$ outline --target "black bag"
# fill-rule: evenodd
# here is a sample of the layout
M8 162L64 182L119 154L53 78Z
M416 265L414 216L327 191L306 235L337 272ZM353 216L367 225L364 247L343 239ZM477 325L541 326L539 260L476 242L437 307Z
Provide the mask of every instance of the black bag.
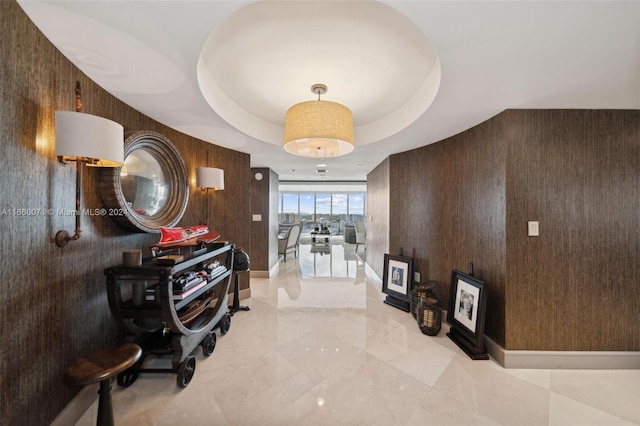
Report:
M241 248L233 248L234 255L233 270L236 271L248 271L250 267L250 260L248 254Z

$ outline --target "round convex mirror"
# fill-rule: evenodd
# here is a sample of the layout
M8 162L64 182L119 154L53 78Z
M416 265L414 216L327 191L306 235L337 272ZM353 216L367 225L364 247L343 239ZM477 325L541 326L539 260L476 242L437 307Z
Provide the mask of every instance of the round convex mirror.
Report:
M137 214L144 217L152 217L160 211L166 206L168 199L169 185L160 161L149 151L141 149L134 150L126 157L124 165L121 169L120 174L120 183L124 199L128 207Z
M188 201L189 191L186 168L180 155L168 139L154 132L143 131L131 134L125 141L124 166L120 168L108 169L100 169L100 186L103 200L110 216L126 229L153 233L158 232L160 226L168 227L175 226L184 213Z

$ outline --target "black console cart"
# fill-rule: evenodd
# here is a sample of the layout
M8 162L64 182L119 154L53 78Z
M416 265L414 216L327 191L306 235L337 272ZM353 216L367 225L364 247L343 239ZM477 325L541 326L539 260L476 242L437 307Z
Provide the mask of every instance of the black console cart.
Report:
M117 266L104 270L107 277L107 292L111 313L125 335L125 341L139 344L143 350L142 359L128 370L118 375L117 379L119 386L130 386L141 372L176 372L178 387L186 387L193 377L196 361L192 354L198 345L202 346L203 354L208 357L213 352L216 342L216 327L223 335L229 330L231 317L228 311L228 294L231 283L233 264L233 245L226 242L215 242L204 246L194 252L186 254L175 265L161 265L148 258L139 266ZM172 355L172 369L142 368L144 357L150 354ZM181 294L175 287L176 280L189 275L199 274L202 280ZM140 297L140 285L144 292L144 298Z

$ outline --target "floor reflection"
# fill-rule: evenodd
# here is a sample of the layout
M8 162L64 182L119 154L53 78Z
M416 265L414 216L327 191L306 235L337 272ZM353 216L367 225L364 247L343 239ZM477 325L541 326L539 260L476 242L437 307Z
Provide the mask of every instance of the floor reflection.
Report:
M278 285L277 304L278 308L349 308L364 309L366 305L366 297L364 249L360 248L360 253L355 253L355 244L343 244L342 239L334 239L329 243L312 244L311 242L301 244L298 258L288 258L286 263L281 261L280 265L282 278ZM283 268L288 272L283 274Z
M363 247L359 247L359 253L355 252L355 244L344 244L341 239L334 238L328 243L304 244L300 244L299 262L302 275L305 277L347 277L356 278L358 269L364 266L364 258L365 252Z

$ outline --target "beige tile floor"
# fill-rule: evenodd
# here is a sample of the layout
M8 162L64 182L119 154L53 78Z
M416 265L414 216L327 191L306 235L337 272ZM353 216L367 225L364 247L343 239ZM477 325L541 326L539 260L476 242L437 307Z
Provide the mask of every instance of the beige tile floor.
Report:
M349 245L334 244L330 254L311 253L311 245L302 245L300 257L281 262L279 274L271 279L252 279L252 298L242 302L252 310L234 314L228 334L219 337L213 355L205 357L199 347L195 352L197 363L193 381L184 389L176 387L176 374L143 374L128 388L114 387L113 402L117 425L525 425L640 425L640 370L506 370L494 361L472 361L445 336L446 326L435 338L422 334L411 315L384 304L379 282L365 274L364 264ZM96 407L96 403L76 425L95 425Z

